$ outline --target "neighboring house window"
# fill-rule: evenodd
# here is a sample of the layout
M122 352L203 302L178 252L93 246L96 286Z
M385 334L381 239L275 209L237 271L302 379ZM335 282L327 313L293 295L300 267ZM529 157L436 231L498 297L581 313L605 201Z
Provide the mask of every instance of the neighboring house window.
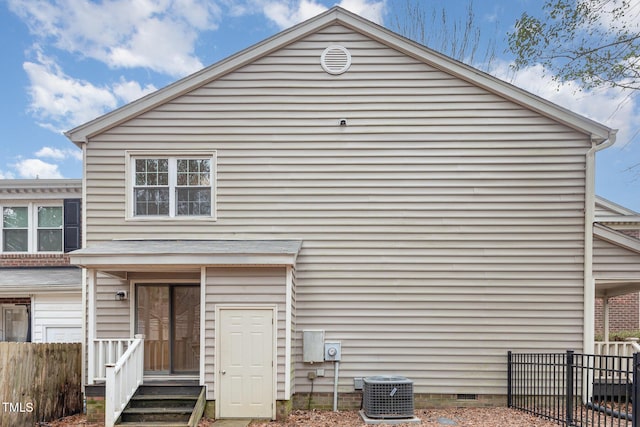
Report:
M63 228L63 212L62 207L52 206L39 206L37 209L37 247L39 252L60 252L63 248L63 240L62 236Z
M27 252L29 249L29 237L28 230L29 232L28 207L4 207L3 212L3 252Z
M133 217L214 217L213 206L213 169L214 165L213 156L165 157L158 156L150 157L132 157L133 207Z
M27 206L2 206L3 215L2 224L2 252L24 252L28 253L41 252L63 252L63 236L64 224L63 207L59 205L42 205L30 202Z

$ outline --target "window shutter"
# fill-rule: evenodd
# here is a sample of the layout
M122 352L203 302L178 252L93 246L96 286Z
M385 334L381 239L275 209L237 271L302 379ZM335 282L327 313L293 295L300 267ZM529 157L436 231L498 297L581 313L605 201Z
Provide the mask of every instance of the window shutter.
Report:
M68 252L82 248L81 247L81 199L64 199L64 253Z

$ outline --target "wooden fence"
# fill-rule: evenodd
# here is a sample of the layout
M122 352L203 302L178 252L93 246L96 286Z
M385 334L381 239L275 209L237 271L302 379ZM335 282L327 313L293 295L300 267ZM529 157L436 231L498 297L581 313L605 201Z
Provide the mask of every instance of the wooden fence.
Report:
M81 343L26 343L0 342L0 426L33 426L39 423L82 412L81 367Z

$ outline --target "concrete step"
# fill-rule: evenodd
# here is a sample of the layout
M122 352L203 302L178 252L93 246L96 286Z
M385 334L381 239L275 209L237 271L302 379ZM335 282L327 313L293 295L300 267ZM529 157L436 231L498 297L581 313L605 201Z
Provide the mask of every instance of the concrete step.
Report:
M127 407L121 416L122 422L187 422L192 414L194 408L193 404L188 406L178 407L161 407L157 406L151 407L135 408Z

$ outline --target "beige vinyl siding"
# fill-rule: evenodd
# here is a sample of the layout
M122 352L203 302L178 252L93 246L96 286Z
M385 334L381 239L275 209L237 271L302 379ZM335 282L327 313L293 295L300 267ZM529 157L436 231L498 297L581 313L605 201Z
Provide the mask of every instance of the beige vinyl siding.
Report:
M277 377L277 391L276 398L280 400L284 399L285 357L285 301L286 269L282 267L273 268L263 267L231 267L229 268L207 268L206 279L206 301L204 325L207 325L205 333L205 383L207 387L207 399L214 399L216 367L215 354L215 312L217 304L236 305L249 305L263 304L276 306L277 336L277 365L276 369Z
M296 266L294 356L297 393L309 392L308 370L325 366L327 377L316 380L315 392L332 391L331 364L310 367L300 362L303 329L326 329L326 338L343 342L340 390L353 391L352 377L386 373L403 374L413 379L418 393L505 393L506 351L582 349L585 152L590 147L589 138L553 121L340 26L331 26L91 139L87 153L87 245L115 238L207 238L226 239L292 238L304 240ZM217 150L217 221L125 221L124 150ZM333 42L349 48L353 61L349 72L335 77L321 71L319 56ZM207 382L211 382L211 356L207 356ZM337 125L344 117L347 127Z
M98 274L96 279L98 286L95 295L96 313L95 317L97 322L96 327L96 338L128 338L132 337L131 328L131 324L134 320L130 318L130 304L134 299L132 297L124 301L116 301L115 296L116 292L120 290L130 290L129 282L109 276Z
M596 218L602 216L622 216L620 213L613 210L605 206L598 203L596 203L595 208L595 214Z
M78 336L81 336L82 320L82 300L81 291L75 292L51 293L39 293L34 296L32 300L33 320L33 342L47 342L46 337L46 328L53 327L57 327L74 328L77 332Z
M600 239L594 238L594 278L602 280L631 280L638 277L640 273L640 254L631 251Z

